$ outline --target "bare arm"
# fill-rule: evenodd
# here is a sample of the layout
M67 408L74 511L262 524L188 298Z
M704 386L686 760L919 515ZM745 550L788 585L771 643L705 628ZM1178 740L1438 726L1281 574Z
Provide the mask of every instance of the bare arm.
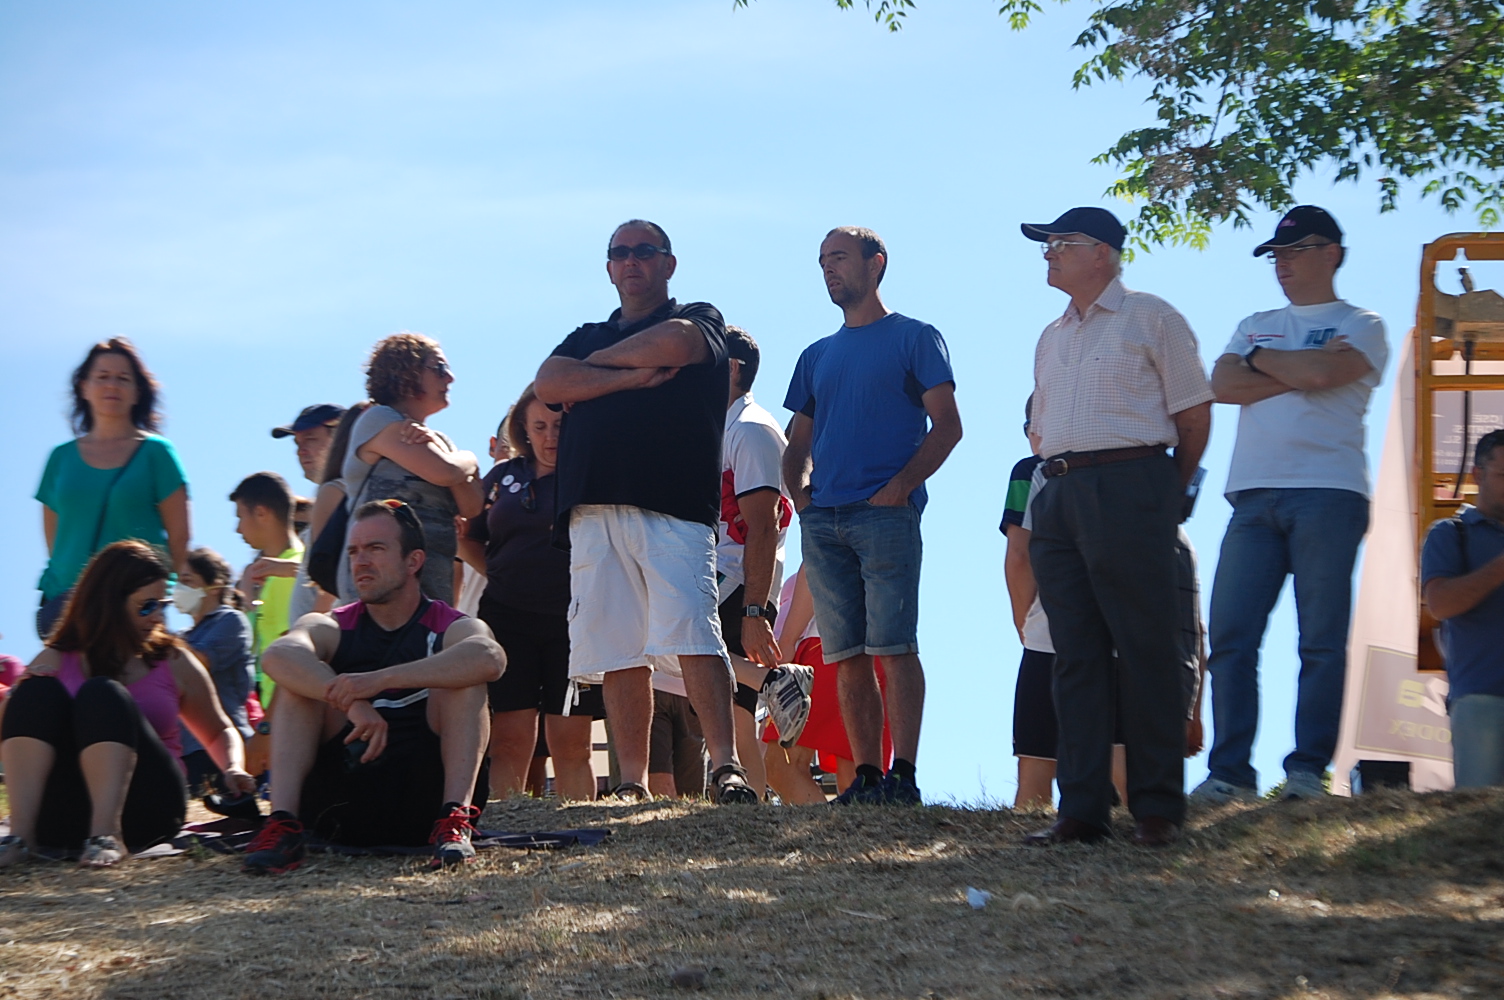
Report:
M783 478L796 511L801 511L811 503L810 476L812 467L810 458L813 422L811 418L802 413L796 413L791 424L787 446L782 459Z
M777 634L780 641L787 637L791 641L791 645L796 646L813 616L813 605L804 570L802 566L796 575L795 585L791 594L788 607L782 608L777 626Z
M1178 443L1173 454L1180 476L1182 490L1186 488L1197 468L1208 441L1211 427L1211 402L1206 402L1171 415L1177 429Z
M189 504L186 486L181 486L161 502L158 506L159 514L167 534L168 548L172 566L180 574L186 567L186 559L190 536L190 523Z
M907 503L911 493L937 471L962 437L962 426L955 400L953 384L948 382L934 386L923 394L922 401L931 421L931 428L912 457L898 473L868 500L878 506L901 506Z
M483 575L487 572L485 560L485 546L482 542L462 535L458 540L457 551L458 556L467 564Z
M483 508L483 497L481 491L480 480L477 476L473 476L465 482L451 487L451 492L455 499L458 513L462 517L467 518L477 516Z
M1217 402L1227 404L1246 405L1292 391L1291 387L1266 374L1249 369L1240 354L1228 353L1218 358L1212 370L1211 383Z
M773 596L771 592L778 538L781 495L777 489L766 488L754 491L737 498L747 529L743 558L745 605L766 605ZM783 659L770 623L765 618L742 618L742 645L749 659L771 669Z
M361 460L373 464L377 457L384 457L435 486L446 487L462 486L479 475L478 464L474 453L447 449L441 440L432 439L416 444L404 442L405 423L393 423L384 428L358 450Z
M52 553L54 545L57 526L57 512L43 504L43 525L46 544L49 555Z
M1333 337L1323 347L1292 351L1264 350L1255 355L1254 362L1260 371L1293 389L1304 391L1318 391L1336 388L1352 383L1372 371L1372 366L1365 355L1356 349L1343 337Z
M190 731L196 737L225 776L232 789L242 794L255 792L255 780L245 772L243 742L240 735L222 709L208 673L191 651L175 650L169 659L169 665L180 694L179 714Z
M1437 620L1444 621L1466 613L1476 607L1504 583L1504 554L1495 557L1472 572L1456 577L1436 577L1427 582L1424 588L1423 597L1432 614Z
M1010 600L1014 623L1022 642L1024 623L1037 595L1037 586L1032 570L1028 549L1031 532L1010 523L1007 528L1007 546L1005 556L1005 580Z
M498 679L504 671L506 660L505 654L484 622L473 618L462 618L446 630L444 650L421 659L368 672L342 674L332 680L318 696L347 712L351 703L368 699L385 690L396 688L422 688L455 689L479 685Z
M669 319L645 329L610 346L594 352L586 359L587 363L607 368L678 368L708 362L712 356L704 334L696 324L686 319Z
M339 631L337 623L329 615L309 614L302 617L290 630L267 647L261 658L262 670L278 684L306 698L324 700L326 690L336 676L326 663L338 647Z
M677 375L678 368L622 368L601 366L590 362L555 355L547 359L539 369L534 384L536 397L546 404L572 404L623 391L656 387Z
M316 541L333 512L345 498L345 492L342 486L332 482L321 485L317 491L313 508L310 515L309 541Z

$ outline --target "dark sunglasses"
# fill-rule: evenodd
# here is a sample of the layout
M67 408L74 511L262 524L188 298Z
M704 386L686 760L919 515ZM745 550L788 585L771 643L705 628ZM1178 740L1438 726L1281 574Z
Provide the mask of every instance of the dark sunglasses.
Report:
M532 513L537 511L537 503L532 481L530 480L522 486L520 502L521 507L525 512Z
M644 242L634 246L620 245L611 246L608 250L608 258L613 261L624 261L630 255L640 260L648 260L658 254L670 255L669 249Z
M418 517L409 504L396 499L385 499L378 501L392 511L398 521L414 528L421 529Z
M137 616L143 618L150 617L166 606L167 602L162 599L147 599L136 612Z
M452 367L445 361L438 361L433 364L424 366L442 378L452 375Z

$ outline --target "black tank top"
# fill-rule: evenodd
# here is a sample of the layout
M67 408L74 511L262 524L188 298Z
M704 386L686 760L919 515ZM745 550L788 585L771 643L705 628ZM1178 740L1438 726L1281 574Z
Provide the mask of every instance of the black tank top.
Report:
M409 622L395 630L385 630L372 619L362 601L334 609L331 613L341 629L339 645L328 666L337 674L367 672L432 656L442 650L446 631L455 622L467 616L442 602L423 597ZM426 728L428 688L387 689L372 699L372 704L388 722L390 738L414 725Z

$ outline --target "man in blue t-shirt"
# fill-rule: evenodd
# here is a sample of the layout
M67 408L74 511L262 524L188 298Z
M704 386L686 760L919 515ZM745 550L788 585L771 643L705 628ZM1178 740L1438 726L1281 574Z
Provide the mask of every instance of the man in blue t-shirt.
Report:
M934 327L887 310L877 291L889 258L882 240L868 228L842 227L831 231L822 243L819 260L830 298L844 313L841 329L807 348L798 361L784 405L795 413L783 462L784 479L800 517L804 563L827 662L836 664L842 716L857 764L855 781L836 798L837 803L920 803L915 770L925 688L917 641L917 612L921 554L920 517L926 501L924 482L937 470L962 436L954 395L954 378L945 341ZM884 704L872 657L881 655L886 673L886 707L895 757L887 776L880 768Z
M1457 517L1435 523L1426 538L1421 557L1422 593L1429 610L1442 624L1449 689L1448 697L1456 788L1504 785L1504 431L1496 430L1485 435L1476 446L1473 474L1478 487L1475 506L1464 507Z

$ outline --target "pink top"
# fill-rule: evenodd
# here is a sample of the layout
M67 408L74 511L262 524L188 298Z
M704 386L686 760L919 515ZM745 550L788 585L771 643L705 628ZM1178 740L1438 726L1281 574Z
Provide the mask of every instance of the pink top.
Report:
M155 664L144 677L127 687L146 719L175 759L181 759L182 751L178 718L180 702L180 695L169 664L164 660ZM86 680L81 667L81 655L76 652L62 652L60 666L56 676L71 696L75 696Z

